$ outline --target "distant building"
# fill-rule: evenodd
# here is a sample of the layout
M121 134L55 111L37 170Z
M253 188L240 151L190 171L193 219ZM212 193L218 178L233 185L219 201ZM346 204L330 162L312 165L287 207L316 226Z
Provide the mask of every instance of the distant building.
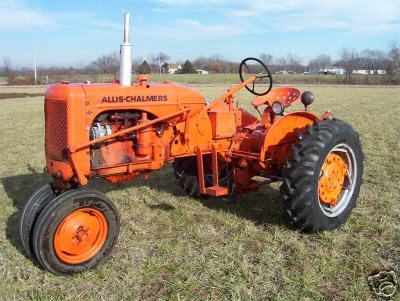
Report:
M180 64L169 64L168 67L168 74L174 74L179 72L182 68Z
M343 75L345 74L345 69L341 67L329 67L321 69L320 69L318 73L323 74Z
M354 70L353 69L352 74L364 75L366 75L370 74L369 70L364 70L358 69L360 70Z
M196 70L197 74L201 74L206 75L204 74L209 74L209 71L200 69L198 69Z
M297 72L295 71L288 70L290 71L284 70L280 70L275 73L277 74L284 74L282 75L291 74L297 74Z
M328 67L320 69L313 67L309 67L308 71L310 75L311 74L327 74L338 75L342 75L346 74L345 68L336 66L331 66L333 67ZM376 74L378 75L382 75L386 74L386 70L371 70L361 69L357 69L352 71L352 74L365 75L372 75Z
M308 70L308 74L316 75L319 74L320 69L318 68L313 67L309 67Z
M384 70L371 70L361 69L357 69L359 70L354 70L353 69L352 74L367 75L382 75L386 74L386 71Z

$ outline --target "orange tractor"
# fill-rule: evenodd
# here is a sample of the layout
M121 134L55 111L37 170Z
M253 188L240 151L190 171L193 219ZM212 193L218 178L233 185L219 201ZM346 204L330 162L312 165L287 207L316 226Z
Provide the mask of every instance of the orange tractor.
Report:
M80 272L94 267L112 251L119 233L120 220L117 210L108 197L100 192L84 188L92 178L101 177L113 184L132 180L140 176L146 177L172 160L175 175L185 192L192 197L208 196L223 197L255 191L263 184L281 181L281 192L287 216L293 225L304 231L311 232L335 229L345 222L356 202L360 187L363 167L363 156L358 135L349 124L333 118L329 111L320 117L306 110L315 98L311 92L302 93L296 88L272 88L272 77L267 67L259 59L249 58L242 61L239 68L241 83L211 102L207 102L203 95L189 88L169 82L158 83L150 82L148 76L139 74L137 83L131 83L129 31L129 15L126 15L124 42L121 46L121 66L119 82L100 84L63 82L48 87L45 97L45 142L46 168L54 181L33 193L24 207L20 222L20 237L26 251L46 269L59 275ZM257 118L235 104L234 95L243 88L257 96L250 102L261 115ZM306 109L286 114L284 110L301 99Z

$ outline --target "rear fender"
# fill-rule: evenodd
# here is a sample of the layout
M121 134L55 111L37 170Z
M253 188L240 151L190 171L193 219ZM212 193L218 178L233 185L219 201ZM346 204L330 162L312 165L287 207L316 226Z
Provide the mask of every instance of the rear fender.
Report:
M273 124L266 133L263 146L260 153L260 161L263 162L268 160L279 166L283 165L285 159L291 151L291 144L297 142L298 132L304 132L307 125L311 125L316 121L321 119L313 113L300 111L291 113L282 117L275 122Z

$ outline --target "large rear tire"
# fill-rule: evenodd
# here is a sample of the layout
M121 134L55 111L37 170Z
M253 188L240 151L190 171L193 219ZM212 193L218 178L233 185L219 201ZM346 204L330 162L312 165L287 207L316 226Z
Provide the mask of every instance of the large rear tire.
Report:
M20 239L23 247L26 252L30 257L34 257L34 254L32 246L32 234L34 225L41 211L57 196L54 190L50 184L46 184L32 194L27 201L24 206L20 215L19 232Z
M116 208L110 200L103 194L96 191L80 189L65 192L52 200L40 214L34 227L32 240L34 253L42 266L49 271L55 274L68 274L85 271L96 267L112 250L117 241L120 227L120 219Z
M299 135L299 143L292 145L292 155L287 159L282 182L281 191L288 218L291 224L305 232L313 232L336 229L345 223L356 203L362 181L363 165L363 155L360 143L359 136L350 125L338 119L318 121L312 126L308 126L306 132Z

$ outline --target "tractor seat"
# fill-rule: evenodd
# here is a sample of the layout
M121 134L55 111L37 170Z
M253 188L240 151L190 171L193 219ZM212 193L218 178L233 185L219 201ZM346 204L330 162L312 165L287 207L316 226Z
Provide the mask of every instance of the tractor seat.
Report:
M283 104L284 108L286 108L297 102L301 93L299 89L293 88L283 87L281 88L275 88L270 91L267 95L262 96L258 96L253 99L251 103L254 107L257 107L266 104L271 106L275 101L279 101Z

